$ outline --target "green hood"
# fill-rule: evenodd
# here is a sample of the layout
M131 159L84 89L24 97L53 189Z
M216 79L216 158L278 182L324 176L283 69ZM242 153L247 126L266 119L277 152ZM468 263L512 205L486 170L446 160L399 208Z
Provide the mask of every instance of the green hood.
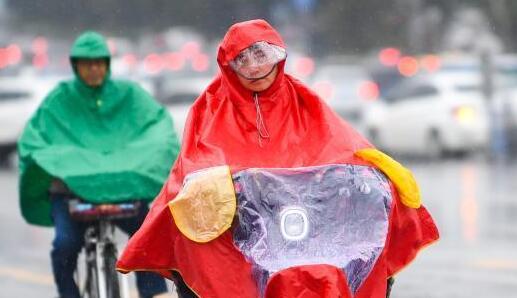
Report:
M91 31L87 31L80 35L75 41L71 49L70 56L71 59L85 58L88 59L105 58L110 59L111 55L106 41L104 37L100 34L96 32Z
M110 64L111 56L106 40L101 34L93 31L86 31L79 36L75 41L70 51L70 61L76 78L76 82L79 86L78 87L83 89L86 93L90 91L87 89L96 89L87 86L79 76L76 69L75 64L75 59L96 59L103 58L107 60L108 66L108 71L104 80L104 83L111 78Z

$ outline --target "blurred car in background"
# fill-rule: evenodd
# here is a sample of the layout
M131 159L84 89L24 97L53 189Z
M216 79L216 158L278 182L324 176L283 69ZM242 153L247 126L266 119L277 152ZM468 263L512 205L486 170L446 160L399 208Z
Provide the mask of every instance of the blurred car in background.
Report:
M415 76L407 79L391 89L385 97L371 105L366 111L364 119L364 124L367 135L376 146L393 153L425 155L435 157L448 153L467 153L487 146L489 141L488 109L482 94L481 86L481 76L479 72L465 71L440 71L435 73Z
M5 85L0 83L0 164L5 164L10 156L16 150L16 142L32 109L30 105L34 102L33 93L26 85L21 85L17 86L14 84Z
M311 86L314 91L338 114L358 130L362 131L362 121L364 110L370 102L377 100L379 96L379 90L378 86L371 78L368 73L362 66L355 64L343 62L330 61L321 64L316 71L313 77Z
M156 89L156 97L166 107L173 119L175 129L180 140L182 139L184 128L188 113L192 104L194 102L210 83L212 78L203 76L201 77L168 77L159 79Z
M0 78L0 164L6 164L12 156L16 149L16 143L27 122L40 103L46 95L57 83L58 79L49 77L45 79L40 79L32 75L19 75L21 76L4 77Z

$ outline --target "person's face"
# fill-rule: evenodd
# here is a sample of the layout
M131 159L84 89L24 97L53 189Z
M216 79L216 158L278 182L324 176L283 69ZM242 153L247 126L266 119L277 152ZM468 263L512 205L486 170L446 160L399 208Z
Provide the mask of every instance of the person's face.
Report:
M106 59L78 59L76 62L76 69L79 76L83 82L87 85L91 87L97 87L101 86L105 78L107 73L108 67Z
M265 90L269 88L273 83L278 73L278 68L276 64L270 74L265 77L261 79L255 80L251 79L247 79L243 77L237 73L238 80L245 88L254 92L260 92ZM260 66L255 70L257 73L266 72L272 68L269 64L264 66ZM258 69L260 67L264 67L268 69Z

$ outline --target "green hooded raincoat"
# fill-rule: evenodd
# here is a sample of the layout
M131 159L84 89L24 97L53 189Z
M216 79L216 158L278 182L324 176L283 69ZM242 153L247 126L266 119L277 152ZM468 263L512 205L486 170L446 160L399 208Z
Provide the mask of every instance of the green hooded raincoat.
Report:
M19 191L22 215L31 224L51 226L50 205L48 191L53 177L62 180L72 192L85 200L95 203L104 203L139 199L151 201L157 195L179 150L179 143L173 127L172 120L165 109L153 100L149 94L133 82L113 80L108 76L100 88L87 87L76 74L75 80L62 82L47 96L27 125L18 143L20 175ZM85 32L75 42L71 51L70 59L83 58L110 58L110 54L103 36L93 32Z

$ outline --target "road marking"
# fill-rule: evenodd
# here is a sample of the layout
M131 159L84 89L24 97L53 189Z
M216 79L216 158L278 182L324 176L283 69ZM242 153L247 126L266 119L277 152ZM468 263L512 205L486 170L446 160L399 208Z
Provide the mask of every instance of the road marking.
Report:
M24 282L28 283L41 285L48 286L53 286L54 284L52 275L46 274L36 273L26 270L18 268L10 267L0 267L0 276L11 278Z

